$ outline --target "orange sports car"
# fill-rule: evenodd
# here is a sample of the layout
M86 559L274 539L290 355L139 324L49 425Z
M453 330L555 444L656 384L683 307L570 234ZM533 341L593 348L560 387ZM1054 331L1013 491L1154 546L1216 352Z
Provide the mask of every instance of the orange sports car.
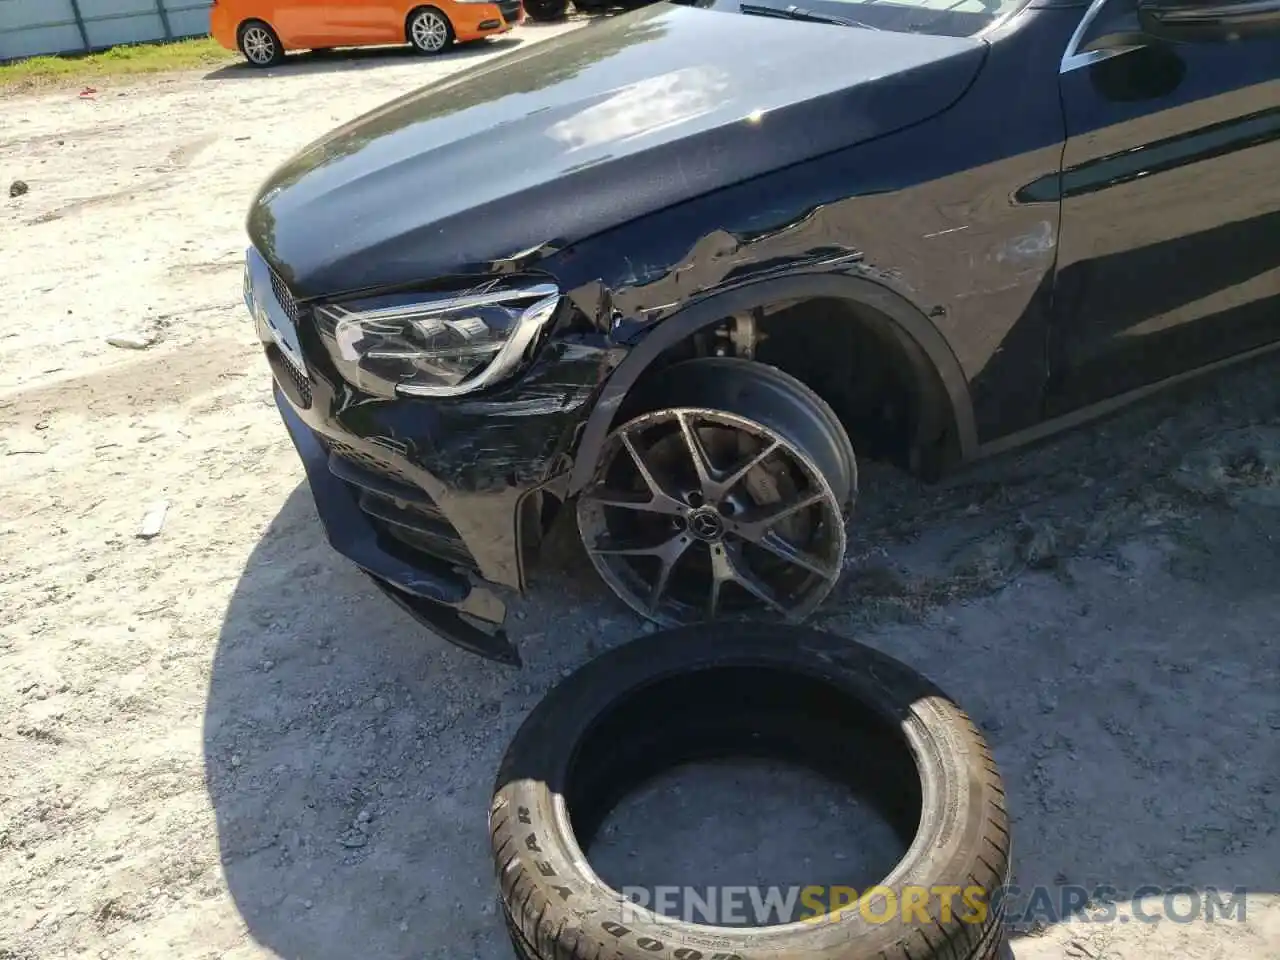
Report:
M290 50L409 43L425 54L436 54L446 49L455 41L469 41L506 33L524 18L521 0L433 0L427 5L418 0L214 0L211 12L212 35L222 46L240 51L251 65L262 67L277 65Z

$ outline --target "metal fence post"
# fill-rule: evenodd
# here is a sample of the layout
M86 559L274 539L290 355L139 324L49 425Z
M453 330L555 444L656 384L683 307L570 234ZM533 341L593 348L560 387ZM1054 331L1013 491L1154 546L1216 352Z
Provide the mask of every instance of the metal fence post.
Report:
M165 4L165 0L155 0L156 9L161 21L164 32L165 40L173 40L173 35Z
M79 0L70 0L70 3L78 30L81 38L83 48L86 52L90 50L90 46L85 23L79 4Z

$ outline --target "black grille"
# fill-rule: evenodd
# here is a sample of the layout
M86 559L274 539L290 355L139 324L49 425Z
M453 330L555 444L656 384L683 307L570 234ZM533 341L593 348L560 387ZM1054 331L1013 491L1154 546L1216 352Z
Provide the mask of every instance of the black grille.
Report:
M358 506L378 531L397 545L411 564L415 552L473 569L476 565L461 536L436 505L421 489L411 483L405 473L367 453L343 442L325 438L330 452L329 471L348 484L356 494Z
M393 482L390 486L381 483L376 488L384 492L397 492L408 498L425 497L414 484L409 475L376 456L338 440L326 438L326 445L337 460L331 460L331 472L343 479L361 486L373 488L372 478L384 478ZM356 469L352 472L342 468L349 465Z
M475 567L474 560L457 532L431 503L430 509L420 509L413 504L384 497L364 491L359 500L360 507L376 528L410 550L466 567Z
M301 313L298 303L285 284L273 271L271 275L271 280L273 291L278 302L296 328L299 322Z
M289 399L300 409L310 409L313 400L310 382L305 374L295 366L276 344L267 344L266 351L269 364L276 381Z
M301 409L309 409L312 404L312 391L308 376L276 344L269 344L266 348L269 363L274 377L291 401ZM281 279L272 271L270 275L273 294L296 330L299 326L302 312L296 300Z
M505 22L510 23L517 21L519 19L521 8L521 0L503 0L498 5Z

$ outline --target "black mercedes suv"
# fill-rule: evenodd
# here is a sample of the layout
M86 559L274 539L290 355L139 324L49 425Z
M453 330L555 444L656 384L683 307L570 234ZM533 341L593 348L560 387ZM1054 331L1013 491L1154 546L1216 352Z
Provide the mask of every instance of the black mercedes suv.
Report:
M886 459L927 476L1103 413L1156 388L1277 346L1280 327L1280 0L813 0L805 10L774 0L648 6L457 74L338 129L276 171L251 206L245 294L276 378L276 398L332 544L435 632L481 655L519 662L503 630L503 592L523 590L541 539L561 507L573 508L586 551L606 584L638 613L665 624L739 615L805 617L840 578L860 459Z

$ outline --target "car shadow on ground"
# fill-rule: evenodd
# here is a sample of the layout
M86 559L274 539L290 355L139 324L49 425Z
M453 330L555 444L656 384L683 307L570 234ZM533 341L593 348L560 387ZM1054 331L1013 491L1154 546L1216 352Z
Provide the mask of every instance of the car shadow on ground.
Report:
M359 70L367 70L396 65L407 65L416 61L424 65L446 61L457 61L513 51L522 44L520 35L509 35L457 44L446 52L432 57L423 56L410 46L383 46L311 51L290 54L282 65L265 69L253 67L241 60L218 68L204 75L202 79L212 81L245 80Z
M291 493L251 554L224 617L212 666L204 734L206 782L216 816L221 860L230 892L253 937L283 958L507 956L510 949L494 912L495 891L487 850L486 813L493 773L517 725L553 679L584 653L572 645L539 653L535 618L514 624L534 652L532 670L524 672L494 664L453 648L420 628L327 546L305 483Z
M227 885L254 939L284 958L347 960L351 956L506 959L511 954L496 905L485 818L493 772L519 723L553 682L600 651L636 636L642 625L606 597L567 548L529 600L513 608L512 632L526 659L525 670L507 669L454 649L420 629L327 547L304 484L291 493L251 554L229 604L213 660L204 738L206 774ZM828 628L869 641L939 681L983 725L1005 777L1014 829L1015 884L1060 898L1067 887L1114 886L1124 902L1138 887L1249 888L1251 898L1273 896L1280 853L1280 761L1275 568L1280 562L1280 510L1235 511L1209 503L1196 531L1209 558L1180 581L1161 572L1169 557L1118 548L1115 562L1031 574L995 595L952 603L938 616L900 626L831 617ZM1018 929L1017 957L1059 957L1034 923ZM756 863L756 875L796 878L794 851L780 844L777 864ZM1077 472L1092 468L1074 458L1084 440L1064 448ZM927 515L931 495L923 493L908 513ZM1105 945L1091 941L1080 956L1105 956ZM713 845L742 846L734 837L713 837ZM1026 462L1013 459L1004 469L1006 480ZM1054 904L1037 915L1052 927ZM1219 924L1228 939L1239 925Z

